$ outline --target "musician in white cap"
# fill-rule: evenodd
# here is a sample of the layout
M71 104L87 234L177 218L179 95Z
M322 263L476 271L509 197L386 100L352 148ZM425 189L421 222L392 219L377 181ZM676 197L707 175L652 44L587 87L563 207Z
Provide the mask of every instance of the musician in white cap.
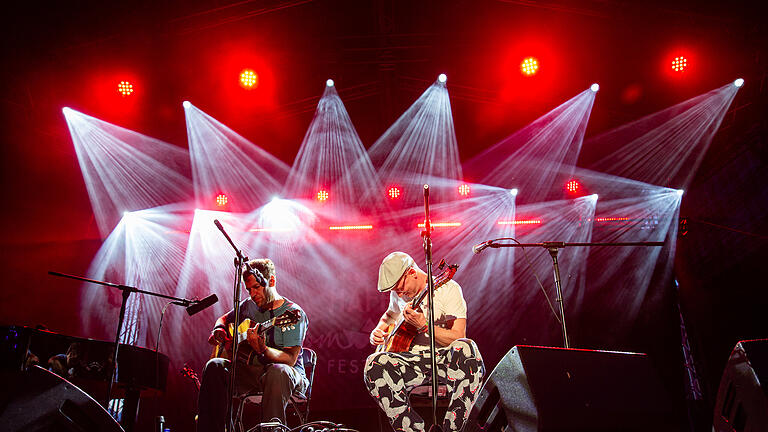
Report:
M426 295L419 304L412 304L427 287L427 274L418 267L411 256L403 252L391 252L383 261L379 269L378 288L379 292L389 292L390 299L388 308L370 334L370 344L384 348L368 357L364 370L364 379L369 392L387 416L395 431L416 432L425 430L424 420L410 407L408 396L414 387L430 383L431 369L427 320L426 315L428 301ZM437 352L436 358L439 382L446 385L450 398L449 406L442 424L442 431L459 431L463 428L482 383L484 368L482 358L474 341L466 338L467 318L467 308L460 285L452 279L436 277L434 301L434 330ZM391 332L393 326L397 326L402 320L404 330L395 330L395 337Z

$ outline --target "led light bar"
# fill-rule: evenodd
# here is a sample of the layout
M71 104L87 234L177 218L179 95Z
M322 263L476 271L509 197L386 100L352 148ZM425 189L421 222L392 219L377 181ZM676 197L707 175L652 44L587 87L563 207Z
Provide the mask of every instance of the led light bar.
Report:
M329 228L328 229L333 231L338 230L371 230L373 229L373 225L344 225L342 226L329 226Z
M497 224L500 225L531 225L540 224L543 222L540 220L516 220L512 221L498 221Z
M436 222L431 224L432 227L456 227L461 226L461 222ZM426 224L422 223L417 224L418 228L424 228Z

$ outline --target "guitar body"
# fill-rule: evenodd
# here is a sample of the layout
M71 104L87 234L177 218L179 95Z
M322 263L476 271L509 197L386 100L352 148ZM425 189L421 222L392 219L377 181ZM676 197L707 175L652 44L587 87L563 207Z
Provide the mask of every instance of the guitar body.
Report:
M398 326L393 325L388 328L387 333L391 333L390 337L386 340L384 344L379 347L376 351L395 352L404 352L409 350L414 338L419 334L417 328L404 321Z
M212 353L210 358L224 358L233 361L232 349L234 336L238 338L237 361L249 364L253 364L253 360L257 356L250 345L247 341L247 330L254 328L259 325L258 331L261 336L268 330L275 327L285 331L289 328L293 328L299 322L300 316L300 310L288 310L279 316L261 323L252 322L247 318L241 322L236 331L233 324L229 324L227 331L227 340L214 346Z
M256 323L252 323L247 317L238 327L237 334L241 335L238 346L238 359L244 363L249 364L254 354L252 348L242 336L245 335L248 329L255 327ZM232 352L234 332L234 324L229 324L227 331L228 337L227 342L215 345L210 358L224 358L232 361Z

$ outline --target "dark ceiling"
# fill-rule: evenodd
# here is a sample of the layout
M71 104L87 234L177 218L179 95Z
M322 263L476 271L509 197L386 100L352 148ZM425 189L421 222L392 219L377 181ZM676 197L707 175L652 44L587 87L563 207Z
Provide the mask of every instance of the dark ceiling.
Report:
M748 82L733 104L735 108L754 103L763 96L765 31L758 14L746 3L591 1L573 2L485 1L297 1L60 2L5 5L3 92L4 133L10 145L3 148L8 191L76 204L87 212L89 208L60 109L65 105L110 122L185 147L186 133L181 102L187 100L288 163L292 163L327 78L333 78L364 144L369 147L441 72L446 72L462 160L495 143L596 82L602 84L587 131L588 136L639 118L742 77ZM236 76L243 67L253 67L261 77L258 90L248 92L237 86ZM678 78L667 71L670 58L681 51L692 60L687 75ZM521 57L534 54L543 66L535 78L523 78L518 69ZM136 83L136 93L129 100L120 98L114 90L117 82L127 78ZM90 233L90 221L81 226L82 213L73 219L78 232Z

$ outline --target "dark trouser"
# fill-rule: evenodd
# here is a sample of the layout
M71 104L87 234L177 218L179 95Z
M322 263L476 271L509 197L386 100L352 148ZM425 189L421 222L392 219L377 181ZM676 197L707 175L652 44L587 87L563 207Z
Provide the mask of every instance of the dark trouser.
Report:
M283 364L271 364L264 366L247 366L240 363L237 368L235 395L241 395L254 389L261 389L263 393L261 406L264 420L268 421L275 417L285 424L285 407L293 393L302 393L308 385L307 379L293 367ZM203 371L199 397L199 411L197 432L220 432L224 430L226 418L230 361L222 358L216 358L208 361Z
M379 406L387 416L394 430L400 432L420 432L425 430L424 420L410 407L409 394L414 387L430 383L431 363L428 351L417 353L412 352L392 353L386 352L376 353L368 357L364 371L365 384ZM438 381L446 385L451 398L442 427L442 431L459 431L463 428L479 390L484 372L484 365L476 345L472 340L463 338L455 341L448 346L437 350Z

